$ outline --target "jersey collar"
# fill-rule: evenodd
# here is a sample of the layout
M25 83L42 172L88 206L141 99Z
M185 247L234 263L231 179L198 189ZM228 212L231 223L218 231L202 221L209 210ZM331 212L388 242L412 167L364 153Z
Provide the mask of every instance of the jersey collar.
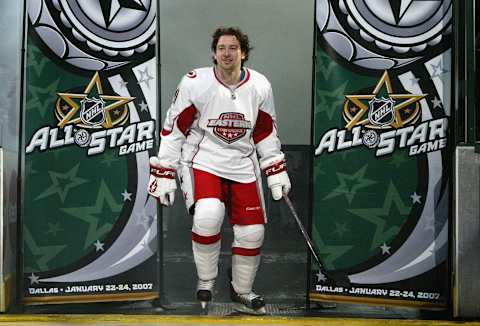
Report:
M215 67L213 67L213 72L215 77L220 84L229 89L237 89L246 83L250 78L250 72L248 68L242 67L241 78L240 82L235 86L230 86L221 81L221 80L217 75Z

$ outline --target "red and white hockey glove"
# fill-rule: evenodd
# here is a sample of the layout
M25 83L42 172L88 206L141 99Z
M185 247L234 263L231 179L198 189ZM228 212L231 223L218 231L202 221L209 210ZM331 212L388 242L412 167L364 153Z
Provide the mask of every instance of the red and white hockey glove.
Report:
M164 206L170 206L174 204L175 191L177 187L175 178L176 174L175 169L162 167L158 158L156 157L150 157L150 177L148 185L148 193L159 200L160 204Z
M273 200L280 200L284 194L288 194L291 188L290 180L287 173L286 162L285 160L281 160L267 166L263 169L266 175L267 179L267 184L272 194Z

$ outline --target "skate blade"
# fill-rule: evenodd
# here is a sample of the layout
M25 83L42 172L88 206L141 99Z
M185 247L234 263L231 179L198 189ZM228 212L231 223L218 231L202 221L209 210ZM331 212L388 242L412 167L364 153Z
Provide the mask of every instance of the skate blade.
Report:
M250 308L242 304L235 303L234 306L234 311L235 309L238 313L239 312L251 315L265 315L266 313L266 308L264 307L260 308L256 310Z
M209 311L209 302L205 301L200 301L201 309L202 312L200 313L203 315L208 315Z

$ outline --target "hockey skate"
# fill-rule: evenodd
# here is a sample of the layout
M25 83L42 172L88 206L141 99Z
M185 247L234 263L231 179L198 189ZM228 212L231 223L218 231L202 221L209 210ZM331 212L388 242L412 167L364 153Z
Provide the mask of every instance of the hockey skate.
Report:
M196 295L201 305L202 310L207 311L208 307L208 303L212 300L212 296L213 288L215 283L215 279L209 280L200 280L199 278L197 285L197 290Z
M265 304L263 296L254 293L253 291L247 294L242 294L236 293L232 285L230 283L230 293L231 299L234 304L234 309L239 312L254 315L262 315L266 314Z

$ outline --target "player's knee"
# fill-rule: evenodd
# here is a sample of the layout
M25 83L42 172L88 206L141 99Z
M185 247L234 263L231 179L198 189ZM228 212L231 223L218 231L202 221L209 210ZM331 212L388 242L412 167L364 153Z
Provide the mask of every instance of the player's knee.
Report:
M215 198L205 198L197 201L195 205L195 214L193 220L193 224L192 231L198 235L209 236L214 235L219 233L223 220L225 210L225 206L219 199Z
M246 248L249 249L260 248L263 244L265 228L263 224L255 224L253 225L234 225L234 242L233 246L236 247Z

